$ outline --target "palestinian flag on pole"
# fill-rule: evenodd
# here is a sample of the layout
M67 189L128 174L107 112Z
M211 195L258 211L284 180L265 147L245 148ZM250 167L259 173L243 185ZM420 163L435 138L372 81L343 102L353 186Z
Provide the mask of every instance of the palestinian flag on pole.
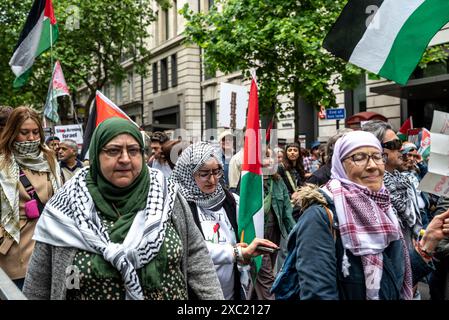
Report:
M70 93L64 77L60 63L56 61L50 83L45 106L44 107L44 115L50 120L55 123L59 123L58 107L57 98L61 96L69 96L70 98Z
M36 57L37 57L48 49L54 44L58 37L58 29L51 0L35 0L31 10L28 15L25 25L22 31L12 57L9 63L13 72L16 76L13 86L16 88L23 86L27 81L31 73L31 69L34 63Z
M449 1L445 0L349 0L336 22L324 40L323 46L333 54L360 67L383 77L394 81L400 84L405 84L421 59L424 52L433 37L449 20Z
M244 148L244 156L242 166L242 172L240 188L240 198L238 218L238 231L241 236L240 242L251 243L254 238L264 238L263 184L263 179L261 161L261 142L259 122L259 112L257 86L253 77L250 91L248 109ZM255 258L256 266L256 272L260 269L262 261L262 257L260 256Z
M398 132L397 131L397 135L401 141L407 141L408 134L408 130L412 129L413 127L412 117L410 116L402 125Z
M90 143L93 132L98 125L105 120L112 117L120 117L128 120L133 123L138 127L140 126L134 122L126 113L117 106L110 100L99 91L96 91L96 97L95 104L90 112L86 128L84 133L83 140L83 145L80 157L84 160L89 148Z
M421 133L420 146L418 153L422 156L425 161L427 161L430 154L431 148L431 136L430 131L425 128L423 128Z

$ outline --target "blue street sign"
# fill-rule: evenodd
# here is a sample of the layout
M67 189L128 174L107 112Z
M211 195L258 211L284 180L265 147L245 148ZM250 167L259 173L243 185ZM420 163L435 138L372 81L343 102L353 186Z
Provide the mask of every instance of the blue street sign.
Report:
M345 119L345 109L343 108L334 108L330 109L326 109L326 119L331 120L340 120Z

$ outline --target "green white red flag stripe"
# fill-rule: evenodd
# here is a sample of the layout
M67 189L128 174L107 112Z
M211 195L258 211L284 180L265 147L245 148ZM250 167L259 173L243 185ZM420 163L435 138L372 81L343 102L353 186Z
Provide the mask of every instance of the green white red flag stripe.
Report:
M261 143L259 117L258 95L256 81L252 79L248 106L247 121L244 148L244 156L242 166L242 173L240 187L240 197L238 219L238 227L241 242L251 243L254 238L264 238L263 182L261 159ZM259 270L262 262L261 255L255 259L256 267L256 271Z
M360 67L401 84L405 84L416 67L429 43L435 35L449 20L449 1L445 0L349 0L342 13L324 41L323 46L332 53Z
M397 133L398 137L403 141L406 141L407 139L408 134L408 130L412 129L413 127L412 117L410 116L402 125L398 132Z
M84 134L83 139L83 147L80 154L81 160L87 155L92 135L95 129L100 123L109 118L114 117L120 117L128 120L138 127L140 126L132 120L127 114L114 103L103 94L99 91L96 91L96 98L95 103L92 109L89 114L88 120Z
M13 86L16 88L23 86L27 81L31 72L32 67L36 58L37 57L52 46L58 37L58 29L51 0L35 0L31 10L28 15L25 25L22 31L9 64L16 77Z

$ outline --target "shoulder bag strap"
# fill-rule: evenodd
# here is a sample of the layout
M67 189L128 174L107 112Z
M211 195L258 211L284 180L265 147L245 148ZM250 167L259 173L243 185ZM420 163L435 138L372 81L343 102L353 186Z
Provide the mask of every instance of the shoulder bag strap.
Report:
M291 185L294 192L297 191L297 186L295 182L294 182L290 173L288 170L285 170L285 172L290 184Z
M22 169L20 169L19 178L20 181L24 187L27 193L32 197L35 192L35 190L31 183L25 174Z
M336 240L336 232L334 227L333 229L333 214L328 207L324 206L323 206L327 214L330 224L330 231L333 237L334 241Z

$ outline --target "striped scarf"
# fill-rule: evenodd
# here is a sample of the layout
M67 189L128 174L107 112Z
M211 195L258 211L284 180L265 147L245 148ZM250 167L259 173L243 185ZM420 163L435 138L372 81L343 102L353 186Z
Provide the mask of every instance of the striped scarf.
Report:
M27 169L38 172L49 172L50 180L54 193L58 189L61 184L59 175L55 176L51 171L48 162L39 148L40 144L40 140L35 141L13 142L13 153L10 160L7 164L4 155L0 155L0 163L5 163L4 167L0 172L0 204L1 210L0 227L6 232L7 236L13 238L16 243L20 243L20 233L19 192L18 185L20 168ZM56 161L56 172L59 172L59 166Z
M399 171L396 170L392 173L385 171L384 176L384 183L386 188L390 193L390 199L393 207L396 212L400 222L403 228L409 227L414 230L415 237L421 228L421 219L419 209L417 202L417 196L414 187L408 178L401 174ZM415 224L420 227L415 228Z
M391 209L389 192L384 189L378 192L373 192L361 186L342 182L336 179L331 179L325 187L332 194L339 223L339 229L345 253L343 259L343 272L346 277L349 273L349 266L347 262L346 249L350 250L355 256L361 256L365 278L366 296L367 300L378 300L381 280L383 271L383 251L392 242L400 239L403 247L404 257L404 279L402 289L402 298L407 300L412 298L412 276L409 252L401 231L396 217Z
M167 183L161 171L148 168L151 182L145 209L138 211L126 236L123 243L113 243L110 239L109 235L101 221L100 217L86 184L86 178L89 168L83 168L57 192L47 204L41 217L38 222L33 239L45 243L55 246L76 248L101 255L104 259L112 264L121 274L126 291L126 300L143 300L143 291L136 270L142 268L156 257L165 239L166 227L171 216L177 191L176 185Z

